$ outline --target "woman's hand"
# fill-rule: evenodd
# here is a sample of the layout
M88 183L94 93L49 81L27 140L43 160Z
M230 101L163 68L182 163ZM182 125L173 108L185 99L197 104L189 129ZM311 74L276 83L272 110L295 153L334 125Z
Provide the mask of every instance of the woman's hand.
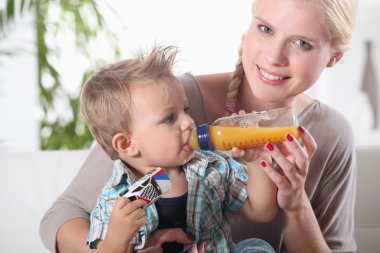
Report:
M193 245L188 251L188 253L204 253L206 245L206 242L202 241L201 242L197 242L199 243Z
M304 187L306 178L308 173L308 167L311 159L317 147L315 140L307 130L300 126L298 132L304 144L304 148L291 134L286 135L286 141L280 144L276 147L270 143L266 144L266 149L271 156L277 163L279 168L276 171L268 160L264 160L260 163L264 170L271 179L278 187L277 200L279 207L286 212L291 212L301 210L305 199Z

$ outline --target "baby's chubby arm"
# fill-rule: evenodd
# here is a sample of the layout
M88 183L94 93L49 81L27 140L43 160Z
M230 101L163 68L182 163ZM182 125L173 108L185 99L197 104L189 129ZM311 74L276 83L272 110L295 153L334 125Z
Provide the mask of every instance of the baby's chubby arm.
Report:
M98 252L117 253L126 253L133 252L131 243L130 243L135 234L139 231L140 228L147 223L147 219L143 207L147 204L142 200L136 200L132 202L128 199L124 197L120 197L116 202L111 212L110 217L107 233L104 240L98 243Z
M248 194L248 198L240 210L239 214L244 216L255 222L268 222L272 220L276 215L278 211L277 198L277 187L273 182L267 175L260 164L263 160L259 158L252 161L248 161L246 162L248 174L247 190ZM264 155L267 153L263 153L260 155ZM270 161L270 159L266 159L266 161Z

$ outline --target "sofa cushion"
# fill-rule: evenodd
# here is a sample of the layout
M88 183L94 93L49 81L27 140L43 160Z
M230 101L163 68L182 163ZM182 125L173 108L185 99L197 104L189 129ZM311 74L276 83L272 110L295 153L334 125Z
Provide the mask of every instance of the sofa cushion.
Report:
M43 215L60 193L65 189L77 172L87 155L88 151L45 151L41 152L19 153L6 153L0 154L0 198L2 202L0 212L0 252L14 253L31 252L36 252L40 253L49 252L44 247L39 236L39 224Z

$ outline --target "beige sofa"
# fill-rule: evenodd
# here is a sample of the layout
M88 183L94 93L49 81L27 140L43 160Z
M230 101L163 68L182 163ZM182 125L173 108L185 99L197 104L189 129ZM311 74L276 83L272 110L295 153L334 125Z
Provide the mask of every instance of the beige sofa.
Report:
M39 222L43 214L50 206L55 199L66 187L74 176L89 151L47 151L43 152L23 153L0 153L0 198L1 202L0 215L0 252L9 253L37 252L41 253L48 252L41 243L38 233ZM356 208L356 236L359 253L371 253L380 252L380 203L378 181L380 177L380 146L357 147L358 161L358 186Z

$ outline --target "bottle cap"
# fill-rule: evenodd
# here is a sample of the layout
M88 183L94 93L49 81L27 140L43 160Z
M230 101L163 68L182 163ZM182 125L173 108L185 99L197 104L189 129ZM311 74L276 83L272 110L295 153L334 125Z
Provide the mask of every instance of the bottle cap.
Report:
M199 145L202 150L212 150L213 148L210 141L210 137L209 132L210 124L208 123L206 124L202 124L197 127L197 132Z

